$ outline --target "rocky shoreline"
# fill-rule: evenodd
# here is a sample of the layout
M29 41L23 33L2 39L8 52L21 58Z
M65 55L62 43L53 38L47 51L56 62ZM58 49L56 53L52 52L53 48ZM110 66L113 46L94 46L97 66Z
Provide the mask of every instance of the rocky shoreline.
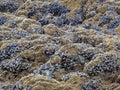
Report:
M120 90L120 0L19 0L1 0L0 3L0 90Z

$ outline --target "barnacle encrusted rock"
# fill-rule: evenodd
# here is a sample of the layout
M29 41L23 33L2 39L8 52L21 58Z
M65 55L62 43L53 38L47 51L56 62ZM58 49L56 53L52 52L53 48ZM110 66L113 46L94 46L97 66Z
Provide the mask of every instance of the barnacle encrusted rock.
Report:
M0 90L62 90L119 90L120 88L120 0L18 0L0 0Z

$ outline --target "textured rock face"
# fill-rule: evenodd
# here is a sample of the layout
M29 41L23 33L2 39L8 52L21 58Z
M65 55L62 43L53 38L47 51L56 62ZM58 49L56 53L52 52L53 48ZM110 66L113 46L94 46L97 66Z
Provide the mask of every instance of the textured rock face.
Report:
M0 90L119 90L120 88L120 0L56 0L8 0L1 0L0 3Z
M65 90L72 90L69 86L64 84L65 83L61 83L55 80L48 80L47 78L40 75L31 75L23 78L14 85L12 89L16 90L20 90L18 89L23 90L21 89L25 90L27 89L30 90L62 90L60 89Z

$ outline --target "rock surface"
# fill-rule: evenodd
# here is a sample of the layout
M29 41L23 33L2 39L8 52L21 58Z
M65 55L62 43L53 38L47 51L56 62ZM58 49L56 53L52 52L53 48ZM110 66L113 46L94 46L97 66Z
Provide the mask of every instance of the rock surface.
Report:
M120 90L120 0L18 0L0 0L0 90Z

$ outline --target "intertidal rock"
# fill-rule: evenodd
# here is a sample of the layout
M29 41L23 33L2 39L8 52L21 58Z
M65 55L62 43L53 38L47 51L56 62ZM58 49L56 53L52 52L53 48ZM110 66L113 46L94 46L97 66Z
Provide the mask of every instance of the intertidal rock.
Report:
M0 90L120 90L120 0L18 0L0 0Z

